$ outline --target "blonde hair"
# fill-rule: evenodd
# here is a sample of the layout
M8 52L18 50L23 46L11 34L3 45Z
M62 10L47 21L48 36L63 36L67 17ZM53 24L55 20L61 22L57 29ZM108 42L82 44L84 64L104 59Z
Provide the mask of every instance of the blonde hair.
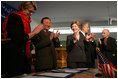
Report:
M72 25L75 24L80 28L80 24L79 21L75 21L75 20L71 23L71 27L72 29Z
M36 9L37 11L37 7L36 2L32 1L24 1L18 6L19 10L23 11L21 10L29 8L33 6L35 11Z

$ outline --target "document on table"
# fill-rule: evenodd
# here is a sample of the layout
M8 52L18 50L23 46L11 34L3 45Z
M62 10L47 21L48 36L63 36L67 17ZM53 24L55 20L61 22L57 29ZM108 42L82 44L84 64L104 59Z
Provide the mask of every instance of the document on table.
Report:
M64 68L64 69L51 70L52 72L65 73L78 73L82 71L75 69Z
M31 75L22 77L20 78L47 78L49 77L38 76L34 76Z
M87 68L77 68L77 70L83 70L81 71L88 70L88 68Z
M66 69L61 69L67 73L77 73L82 71L75 69L64 68Z
M60 73L48 72L44 72L46 73L42 73L33 75L34 76L43 76L47 77L60 78L67 78L73 75L74 74L68 73Z

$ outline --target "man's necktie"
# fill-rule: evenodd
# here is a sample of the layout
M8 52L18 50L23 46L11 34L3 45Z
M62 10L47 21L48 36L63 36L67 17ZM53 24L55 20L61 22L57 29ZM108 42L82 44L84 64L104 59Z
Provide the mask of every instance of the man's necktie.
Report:
M48 30L46 30L46 35L48 38Z

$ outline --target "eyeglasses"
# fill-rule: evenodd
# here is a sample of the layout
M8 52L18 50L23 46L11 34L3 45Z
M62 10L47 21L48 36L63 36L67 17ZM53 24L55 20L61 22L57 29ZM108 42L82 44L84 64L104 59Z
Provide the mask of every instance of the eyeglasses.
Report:
M36 13L34 11L27 9L29 12L30 13Z

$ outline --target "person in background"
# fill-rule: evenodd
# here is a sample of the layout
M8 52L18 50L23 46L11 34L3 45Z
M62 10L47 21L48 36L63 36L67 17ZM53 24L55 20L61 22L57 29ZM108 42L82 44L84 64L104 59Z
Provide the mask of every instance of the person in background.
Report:
M81 24L81 32L84 36L86 38L85 45L85 49L87 60L87 67L90 68L95 68L95 59L97 58L96 51L96 44L94 38L95 38L95 34L94 33L88 34L89 29L89 25L88 22L84 22L82 23Z
M55 69L57 66L56 54L55 47L59 47L60 45L59 38L58 40L59 34L58 30L55 34L53 30L53 32L50 32L49 30L51 27L51 19L49 17L45 17L43 18L42 18L41 22L45 27L46 28L32 38L32 41L35 47L35 58L36 56L35 68L36 72L44 71L46 70Z
M1 71L2 77L11 77L24 74L25 73L31 73L31 62L30 64L32 56L30 49L30 46L31 40L30 40L34 35L38 33L43 29L44 29L44 28L43 24L39 24L31 33L30 26L31 19L30 17L37 8L37 6L35 2L33 1L26 1L22 2L19 6L19 11L17 12L13 12L8 15L5 20L2 27L3 29L3 33L4 39L9 39L5 46L4 50L6 51L2 52L1 57L2 57L1 64Z
M112 62L112 63L117 69L117 46L116 39L113 38L109 36L110 34L109 30L108 29L104 29L102 32L102 37L104 37L100 39L99 37L99 46L101 51L108 60Z
M75 33L67 36L66 45L66 49L68 54L67 57L67 67L70 68L82 68L87 67L86 64L86 60L87 62L86 58L85 49L85 45L84 44L85 38L82 34L82 33L79 32L80 28L80 24L79 21L73 21L71 25L71 28L73 31Z

